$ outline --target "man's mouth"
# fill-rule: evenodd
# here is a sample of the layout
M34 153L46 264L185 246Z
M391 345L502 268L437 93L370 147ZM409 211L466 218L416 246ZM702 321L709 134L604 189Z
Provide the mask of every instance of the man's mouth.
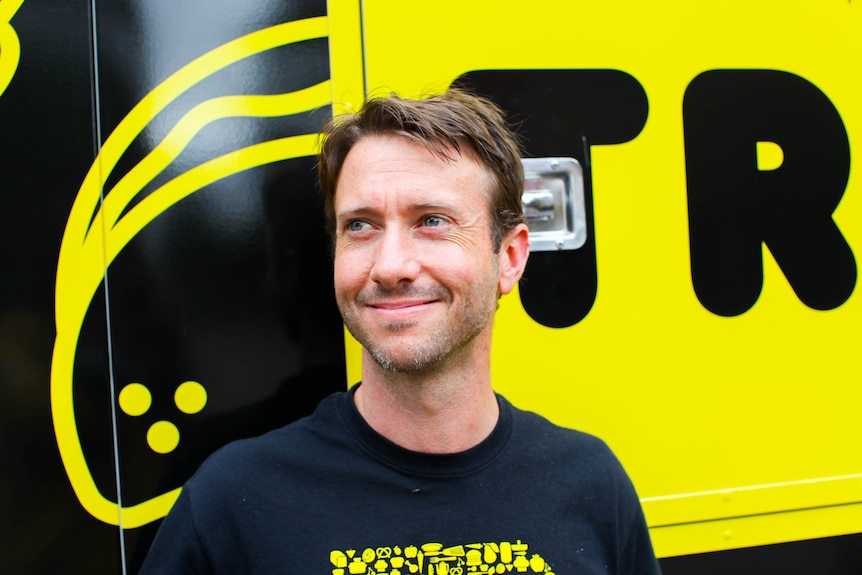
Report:
M388 300L376 301L368 306L374 315L383 321L390 322L402 322L416 319L430 310L438 300L433 300L424 299L420 300Z
M387 300L370 303L367 305L374 308L384 310L398 310L428 305L433 303L438 300L428 299L424 299L422 300L397 300L391 301Z

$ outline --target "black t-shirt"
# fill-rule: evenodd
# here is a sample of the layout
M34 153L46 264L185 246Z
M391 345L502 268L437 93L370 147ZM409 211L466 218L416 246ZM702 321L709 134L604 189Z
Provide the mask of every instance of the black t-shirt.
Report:
M184 488L176 504L163 523L141 573L252 573L361 575L485 575L510 573L605 574L659 574L637 495L620 464L604 443L589 435L556 426L540 416L516 409L499 395L500 418L492 434L478 446L457 454L429 455L403 449L374 432L356 411L350 391L324 399L313 415L260 437L232 443L209 458Z

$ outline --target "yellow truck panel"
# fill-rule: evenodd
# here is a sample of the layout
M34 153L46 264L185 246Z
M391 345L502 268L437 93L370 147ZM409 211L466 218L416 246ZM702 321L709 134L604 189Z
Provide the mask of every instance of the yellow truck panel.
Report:
M818 267L795 269L792 255L778 262L762 237L762 287L748 307L722 309L706 280L698 294L693 269L718 265L693 251L697 234L722 234L733 227L706 228L690 211L697 181L697 139L726 138L718 133L697 134L699 114L746 113L762 82L769 98L793 100L800 91L823 95L820 100L804 97L799 117L779 117L780 136L741 134L739 141L763 185L752 185L752 217L760 217L755 201L775 202L775 211L783 209L769 185L783 170L815 171L822 164L792 155L817 139L805 114L817 114L831 103L845 132L847 153L855 149L862 134L862 83L857 72L862 56L862 12L855 2L730 2L717 5L679 2L558 3L440 2L432 4L369 0L362 7L367 91L372 94L391 90L412 97L435 91L483 71L564 70L612 70L632 77L643 89L649 104L646 122L632 139L612 145L589 145L597 287L594 302L583 319L566 327L549 327L533 319L515 295L504 299L498 314L493 369L496 388L520 406L544 414L557 423L595 433L606 440L622 459L641 495L659 555L667 556L857 532L862 501L861 395L856 354L860 309L852 250L862 244L862 184L847 165L846 185L826 183L801 195L839 197L834 209L799 222L799 248L787 248L774 239L775 249L835 250L818 245L818 217L830 220L848 247L835 275L841 293L812 298L803 284L831 281ZM735 91L743 94L703 113L697 103ZM526 146L528 151L543 134L531 133ZM733 237L717 238L714 243L731 246ZM745 93L748 77L755 87Z

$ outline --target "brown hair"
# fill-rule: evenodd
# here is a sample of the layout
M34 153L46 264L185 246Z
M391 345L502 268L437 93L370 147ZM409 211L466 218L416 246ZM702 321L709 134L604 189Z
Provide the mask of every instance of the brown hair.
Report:
M442 159L452 160L448 154L452 149L460 154L471 153L478 162L486 168L492 177L491 212L494 251L499 250L503 237L524 219L521 201L524 179L517 136L507 127L502 111L488 100L458 88L451 88L441 95L419 100L404 99L394 94L369 100L358 113L333 118L321 132L322 143L318 157L318 171L320 184L325 197L325 214L329 230L333 233L335 224L334 199L339 175L346 157L354 145L365 136L397 135L422 145Z

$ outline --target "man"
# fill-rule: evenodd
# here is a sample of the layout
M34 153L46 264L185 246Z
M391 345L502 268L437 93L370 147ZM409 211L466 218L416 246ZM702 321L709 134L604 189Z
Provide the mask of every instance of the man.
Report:
M491 332L498 298L511 292L526 266L529 242L521 208L523 173L516 143L494 104L454 89L441 96L417 101L391 97L371 100L357 115L338 119L324 132L319 168L334 245L335 292L345 324L363 346L362 384L324 400L312 416L256 439L234 443L211 457L188 483L162 527L143 569L144 573L331 573L335 575L460 575L516 572L653 574L659 572L637 496L620 465L601 440L555 426L535 414L519 411L493 391L490 373Z

